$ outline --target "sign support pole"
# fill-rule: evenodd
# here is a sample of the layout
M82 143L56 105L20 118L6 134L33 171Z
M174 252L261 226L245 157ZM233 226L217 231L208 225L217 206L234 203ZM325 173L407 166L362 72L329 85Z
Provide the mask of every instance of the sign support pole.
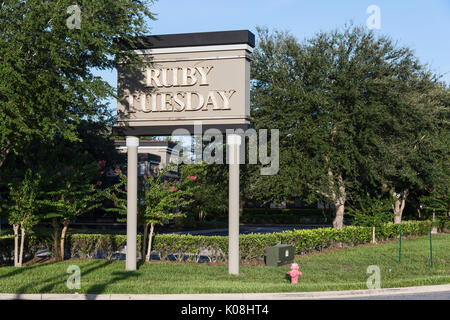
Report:
M239 247L239 183L239 172L241 135L231 134L227 136L227 143L229 147L229 245L228 264L229 274L235 275L239 275L240 252Z
M126 136L127 156L128 161L127 166L127 234L126 257L126 270L132 271L136 270L137 225L137 166L138 154L139 138L132 136Z

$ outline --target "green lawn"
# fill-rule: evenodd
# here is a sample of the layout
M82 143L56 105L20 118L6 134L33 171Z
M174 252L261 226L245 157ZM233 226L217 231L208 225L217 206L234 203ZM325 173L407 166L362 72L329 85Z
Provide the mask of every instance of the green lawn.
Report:
M241 266L241 276L230 276L227 272L227 266L217 265L213 266L191 263L182 264L166 262L162 263L141 264L137 272L126 272L124 261L82 260L53 263L36 264L21 268L5 267L0 268L0 293L71 293L75 292L92 294L109 293L122 293L137 294L150 293L232 293L310 291L358 289L367 289L366 282L369 276L366 272L368 265L379 265L381 272L381 288L441 284L450 284L450 234L433 235L433 268L429 264L429 246L428 237L409 239L402 242L402 262L398 265L398 243L394 242L372 246L363 246L332 252L300 257L296 260L303 274L298 285L292 285L286 276L289 266L277 267L248 267ZM69 290L66 286L68 275L65 270L73 263L81 268L81 290Z

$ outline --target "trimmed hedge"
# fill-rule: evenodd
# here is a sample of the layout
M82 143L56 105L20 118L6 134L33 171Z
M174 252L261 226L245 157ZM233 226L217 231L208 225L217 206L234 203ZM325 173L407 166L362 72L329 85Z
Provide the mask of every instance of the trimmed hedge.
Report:
M88 258L93 258L97 257L109 259L113 256L113 254L126 244L126 235L112 234L72 234L68 236L67 242L71 257ZM137 251L141 252L141 235L138 235L137 240Z
M246 234L240 236L240 251L242 263L263 259L266 248L280 243L293 245L297 254L304 254L328 248L348 246L352 246L370 242L372 237L372 227L347 226L339 230L328 228L293 230L268 234ZM153 241L153 248L163 261L170 255L179 261L187 260L198 261L201 256L208 256L211 261L227 261L228 253L228 236L203 236L164 234L156 234ZM89 258L100 257L108 259L126 243L126 236L114 234L70 234L67 239L67 247L72 257ZM407 221L402 223L402 235L407 236L427 235L431 227L431 221ZM38 248L46 247L51 248L51 236L40 237L32 234L27 240L27 253L34 254ZM378 240L394 239L399 235L400 225L389 223L376 230L376 236ZM13 236L0 237L0 259L6 262L3 257L12 257L13 243ZM140 252L142 236L138 234L138 252Z
M29 258L33 258L38 250L45 248L50 248L50 251L53 246L53 240L51 235L38 233L34 233L26 236L26 239L24 249L24 262ZM0 236L0 265L9 264L13 263L14 257L14 235L6 235L4 236Z

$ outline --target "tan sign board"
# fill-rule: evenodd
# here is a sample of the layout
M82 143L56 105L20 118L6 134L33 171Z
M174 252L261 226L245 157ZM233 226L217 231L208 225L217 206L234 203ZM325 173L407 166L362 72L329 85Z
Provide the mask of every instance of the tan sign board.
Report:
M120 131L124 134L152 135L161 134L169 134L176 128L191 128L200 122L205 128L245 128L250 123L250 64L254 43L254 35L248 31L228 31L222 32L153 36L146 39L148 44L136 50L149 64L137 72L131 72L129 66L122 64L118 66L118 115L116 133Z

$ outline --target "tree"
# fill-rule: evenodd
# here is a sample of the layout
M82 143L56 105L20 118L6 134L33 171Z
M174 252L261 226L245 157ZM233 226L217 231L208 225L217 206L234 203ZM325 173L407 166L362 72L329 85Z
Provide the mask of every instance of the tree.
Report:
M406 201L407 190L406 186L415 180L419 186L423 177L432 177L428 157L411 165L418 157L416 145L423 135L430 145L429 151L438 149L431 137L436 137L438 125L436 114L442 106L442 94L435 94L440 85L433 74L421 65L410 49L397 46L389 37L379 36L358 26L346 26L342 31L322 32L301 44L288 33L276 32L270 35L267 29L258 29L260 41L255 53L252 68L252 112L256 128L278 128L280 132L280 173L274 176L252 178L258 185L254 187L267 195L274 194L278 199L295 193L309 202L326 199L334 205L336 215L332 225L339 230L343 225L344 209L348 200L360 193L362 184L368 184L378 189L383 184ZM401 184L399 177L407 177Z
M104 197L112 202L112 206L104 209L107 212L117 213L120 215L127 216L127 194L126 190L127 186L127 178L125 174L120 170L116 168L115 173L119 179L118 183L112 185L102 191ZM118 220L126 221L126 218Z
M420 197L420 201L421 205L425 211L432 213L433 219L433 227L437 228L438 227L442 229L448 222L450 219L450 197L447 196L449 190L446 190L445 193L431 190L431 192L427 195ZM436 220L436 212L438 216Z
M388 110L391 124L383 126L383 139L379 139L377 147L381 152L374 151L380 160L373 164L373 174L385 190L389 190L394 201L392 208L394 212L394 223L401 223L403 214L408 198L412 195L422 193L431 186L441 185L448 189L449 156L450 152L448 141L450 131L448 122L450 109L449 101L450 91L431 74L423 68L417 67L417 73L404 73L402 81L391 81L391 86L397 88L398 94L394 97L390 97L392 107ZM408 92L401 96L400 92Z
M216 215L225 214L228 207L228 190L227 186L228 176L228 171L226 165L200 163L198 164L186 164L181 167L181 177L184 179L189 176L197 176L195 186L191 187L191 191L195 200L195 207L192 208L195 212L199 220L202 221L209 215Z
M154 228L156 224L164 224L164 222L179 217L185 216L182 210L185 206L191 205L194 200L189 186L191 182L197 180L197 176L188 176L183 179L165 179L166 174L171 170L171 165L163 170L158 170L155 177L151 174L144 176L143 185L141 191L141 202L139 210L140 218L143 222L144 226L144 233L143 252L146 252L146 237L148 228L150 228L147 250L145 257L146 262L150 262L150 257Z
M164 223L175 218L185 216L183 209L194 202L192 182L197 180L197 176L187 176L181 179L168 178L167 174L173 167L169 166L164 169L156 168L154 173L148 172L139 183L138 194L138 222L143 225L144 230L142 250L142 257L145 257L145 261L150 261L151 248L155 225ZM104 197L112 202L112 207L105 209L109 212L114 212L126 216L127 212L127 177L119 170L115 170L119 178L119 182L109 187L103 191ZM121 220L126 222L126 219Z
M14 236L14 267L22 267L24 247L26 233L31 231L32 227L37 224L39 220L36 214L38 210L40 202L38 199L40 176L38 173L34 173L31 169L28 168L23 179L19 184L10 184L10 197L12 204L9 208L9 223L13 226ZM20 237L20 250L19 247L19 228L21 232Z
M41 184L41 197L44 201L40 213L42 220L50 220L53 228L53 253L56 260L64 259L64 249L65 239L70 223L82 215L87 213L100 206L100 197L99 190L103 185L105 173L111 165L104 160L100 160L96 157L105 156L110 160L114 162L116 151L102 132L92 132L98 127L99 123L94 124L82 121L77 127L79 137L84 140L76 142L71 142L61 137L53 139L44 144L38 141L28 146L24 155L19 157L11 157L5 165L10 166L9 160L16 160L18 168L29 163L35 163L42 175L46 177ZM96 144L90 144L93 140Z
M105 81L93 75L95 69L113 69L118 61L135 61L138 66L141 59L129 48L136 41L135 37L148 31L145 19L154 19L149 7L154 1L116 0L97 1L93 0L84 0L71 11L69 7L74 8L73 1L12 0L0 2L0 115L0 168L11 152L18 153L23 145L34 139L51 139L61 136L72 141L77 141L76 126L81 119L101 117L107 108L104 99L115 95L114 89ZM73 25L73 19L81 19L79 27Z
M357 203L355 207L349 206L348 209L350 215L354 217L353 224L361 226L367 226L372 227L372 243L376 243L376 228L380 228L383 224L392 220L392 215L391 206L392 200L379 196L375 198L371 198L369 194L364 198L360 199Z
M97 167L91 163L83 165L78 164L66 166L64 170L59 171L58 179L59 183L53 186L51 190L46 192L46 195L50 200L45 201L50 212L46 212L45 218L52 218L53 226L56 232L59 228L58 219L62 224L62 228L60 238L60 253L55 255L56 259L64 260L65 252L65 242L66 236L70 223L82 215L91 211L100 206L100 199L101 193L97 190L95 185L91 184L92 178L95 174ZM99 170L104 170L105 163L100 160L98 164ZM57 242L57 237L55 231L55 244ZM57 251L57 245L54 249Z

